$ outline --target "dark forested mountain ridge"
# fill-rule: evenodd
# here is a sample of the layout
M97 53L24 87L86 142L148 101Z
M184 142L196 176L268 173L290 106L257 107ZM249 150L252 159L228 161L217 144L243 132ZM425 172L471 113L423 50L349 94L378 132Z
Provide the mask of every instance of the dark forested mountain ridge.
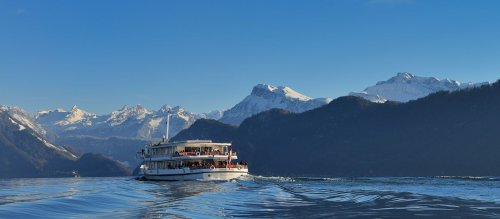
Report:
M223 137L233 141L234 148L238 150L240 158L250 162L251 173L261 175L319 176L423 176L456 175L469 176L500 175L500 83L496 82L490 85L453 92L438 92L427 97L406 103L387 102L382 104L370 102L357 97L341 97L322 107L298 114L291 113L281 110L272 110L261 113L245 120L236 131L234 135ZM196 138L198 133L191 128L184 131L185 136ZM221 124L213 123L205 123L203 129L208 130ZM213 135L202 138L220 138L221 133L209 133Z
M220 122L215 120L205 119L199 119L187 130L182 131L173 138L172 137L171 141L194 140L211 140L214 142L231 142L236 134L237 127Z

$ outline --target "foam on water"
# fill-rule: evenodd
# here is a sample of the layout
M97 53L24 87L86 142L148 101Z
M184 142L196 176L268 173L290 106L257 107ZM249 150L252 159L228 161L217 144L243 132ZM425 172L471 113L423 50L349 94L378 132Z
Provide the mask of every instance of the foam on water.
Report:
M413 178L409 177L397 178L298 178L250 176L244 178L227 182L150 182L138 181L127 178L66 178L44 179L18 179L0 180L0 218L25 218L40 217L61 218L76 217L99 218L108 217L131 218L143 217L148 218L217 218L222 217L265 218L322 218L326 217L347 218L418 218L422 217L441 218L455 217L468 218L500 218L500 181L494 177L473 178L447 177Z

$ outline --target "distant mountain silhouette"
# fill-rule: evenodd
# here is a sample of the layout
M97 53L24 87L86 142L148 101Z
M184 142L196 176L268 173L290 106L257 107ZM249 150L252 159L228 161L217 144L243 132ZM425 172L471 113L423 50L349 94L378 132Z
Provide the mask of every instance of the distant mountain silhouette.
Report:
M56 139L55 142L60 145L64 145L72 148L75 152L79 154L90 153L96 153L104 155L113 159L121 162L126 165L130 168L134 168L141 163L141 159L135 156L137 152L144 148L145 145L149 143L148 141L137 139L118 138L118 137L101 138L88 136L64 136Z
M471 88L489 84L488 82L474 83L470 82L464 83L455 80L445 79L439 79L435 77L427 77L417 76L408 72L401 72L385 81L381 81L372 86L368 87L361 92L351 92L349 96L358 96L371 101L381 103L388 101L406 102L418 99L439 91L458 91L456 90Z
M250 163L250 173L260 175L301 176L415 176L464 175L468 176L489 175L500 175L500 82L489 85L452 92L442 91L423 98L405 103L387 102L382 104L370 102L361 98L352 96L337 98L325 106L298 114L275 109L258 114L243 121L238 128L229 127L214 121L198 121L174 138L175 140L196 139L213 139L231 141L240 158Z
M90 154L86 154L79 158L72 152L63 147L51 143L46 140L31 128L24 125L6 112L0 111L0 178L21 177L52 177L73 176L73 171L75 171L81 176L113 176L130 175L130 170L117 162L105 157L101 155Z

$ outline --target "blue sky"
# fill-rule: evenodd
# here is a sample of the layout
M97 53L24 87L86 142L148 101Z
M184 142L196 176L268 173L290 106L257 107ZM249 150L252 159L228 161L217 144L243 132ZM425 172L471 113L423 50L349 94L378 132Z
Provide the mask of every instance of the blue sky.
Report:
M31 112L59 107L69 108L75 104L86 110L101 114L115 110L126 104L130 105L141 104L154 110L164 104L181 105L194 112L200 112L231 107L247 95L255 84L264 83L289 86L311 97L338 97L353 91L358 91L381 80L385 80L401 71L409 71L422 76L433 76L464 81L495 81L500 78L500 1L378 0L295 1L291 0L165 1L0 1L0 104L21 106Z

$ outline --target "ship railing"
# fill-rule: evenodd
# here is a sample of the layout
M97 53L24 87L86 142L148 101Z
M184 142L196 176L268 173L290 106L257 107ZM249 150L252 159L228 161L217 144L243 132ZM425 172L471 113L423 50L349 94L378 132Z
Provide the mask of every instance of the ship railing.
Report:
M239 164L230 164L226 166L225 164L220 164L202 165L195 165L195 164L187 166L168 166L164 168L166 169L180 169L184 168L195 169L212 169L221 168L240 169L248 169L248 165L246 164L241 164L237 163Z
M230 164L226 167L229 168L245 169L248 169L248 165L244 164Z
M212 152L177 152L172 155L172 157L195 156L210 156L219 155L228 156L228 153L214 151ZM171 156L167 154L154 154L156 155L148 154L144 154L144 158L148 158L162 157ZM237 153L233 151L232 156L237 156Z
M224 168L241 169L248 169L248 165L240 164L231 164L227 165L193 165L188 167L191 169L207 169Z
M210 155L223 155L227 156L229 154L226 152L217 151L207 152L190 152L180 151L182 152L177 152L173 155L174 157L185 156L203 156ZM232 156L237 156L237 153L233 151Z

